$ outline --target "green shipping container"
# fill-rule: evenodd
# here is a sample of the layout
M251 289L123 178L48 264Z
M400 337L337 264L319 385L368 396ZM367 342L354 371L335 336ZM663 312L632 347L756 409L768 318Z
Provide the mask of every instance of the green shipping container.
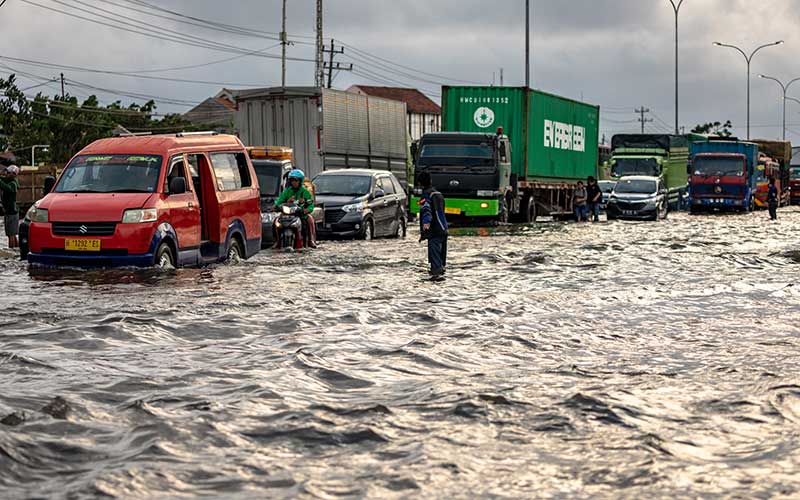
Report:
M442 100L443 130L450 132L468 132L495 133L499 126L510 139L512 150L512 171L520 180L550 182L565 181L570 182L590 176L597 176L599 127L599 107L521 87L482 87L466 86L452 87L444 86Z

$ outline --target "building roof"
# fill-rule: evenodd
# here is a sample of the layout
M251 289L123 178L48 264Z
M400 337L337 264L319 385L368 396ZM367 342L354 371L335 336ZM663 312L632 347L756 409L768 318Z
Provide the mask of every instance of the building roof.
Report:
M229 101L218 97L210 97L194 108L184 114L183 118L188 121L195 124L211 125L216 124L228 124L233 122L235 110L230 105Z
M407 109L409 113L424 114L432 114L437 115L441 114L441 107L417 89L409 88L386 87L359 85L352 85L347 92L361 93L370 96L383 98L407 103Z

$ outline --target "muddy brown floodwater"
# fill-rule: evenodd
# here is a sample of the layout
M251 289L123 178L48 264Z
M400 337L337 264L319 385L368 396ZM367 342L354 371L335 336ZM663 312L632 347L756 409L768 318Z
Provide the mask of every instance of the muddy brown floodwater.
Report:
M95 271L34 270L6 256L0 264L0 498L177 497L199 495L224 498L699 498L800 498L800 210L783 209L778 223L769 223L766 214L697 217L675 213L662 223L544 224L494 231L465 228L451 238L448 279L442 283L424 282L424 251L412 233L407 240L326 243L311 254L263 254L239 265L170 272L121 270Z

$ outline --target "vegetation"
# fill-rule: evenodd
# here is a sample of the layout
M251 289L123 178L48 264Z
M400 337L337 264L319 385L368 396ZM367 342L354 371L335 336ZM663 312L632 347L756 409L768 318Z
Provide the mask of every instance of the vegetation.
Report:
M727 122L722 123L718 121L706 123L707 124L698 125L691 130L692 133L714 135L724 137L731 137L732 135L731 128L732 130L732 124L730 120L725 121Z
M115 129L121 127L130 132L147 132L160 133L196 130L178 114L157 115L155 102L151 100L142 105L132 103L126 107L119 101L102 107L94 94L81 102L73 95L49 97L40 93L30 99L18 88L15 76L11 75L8 79L0 79L0 151L13 151L20 164L30 163L31 145L50 145L48 152L37 150L37 164L40 160L56 163L65 163L78 151L95 140L112 136Z

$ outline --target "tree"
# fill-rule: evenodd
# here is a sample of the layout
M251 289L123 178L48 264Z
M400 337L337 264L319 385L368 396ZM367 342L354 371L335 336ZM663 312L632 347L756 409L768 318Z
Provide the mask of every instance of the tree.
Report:
M156 103L151 100L142 105L134 103L127 106L118 101L102 107L96 96L90 96L81 103L72 95L49 97L41 93L32 98L28 97L17 87L15 76L11 75L7 80L0 78L0 151L10 150L15 153L20 163L30 162L30 147L39 144L50 144L49 152L37 154L37 158L56 163L65 163L82 148L96 140L111 136L114 129L119 125L132 132L163 133L198 130L178 114L161 115L161 119L156 119Z
M692 133L714 135L724 137L731 137L732 133L730 129L732 128L732 124L730 120L727 120L724 124L718 121L706 123L707 124L698 125L691 130Z

